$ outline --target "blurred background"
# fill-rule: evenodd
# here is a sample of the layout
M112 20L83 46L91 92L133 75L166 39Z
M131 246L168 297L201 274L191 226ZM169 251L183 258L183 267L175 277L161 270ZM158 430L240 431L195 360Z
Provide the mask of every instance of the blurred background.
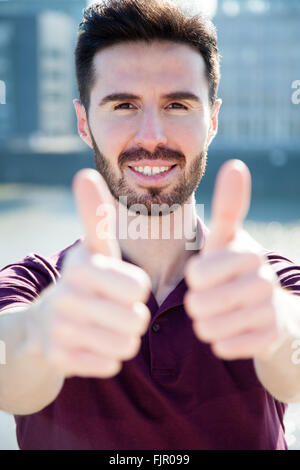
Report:
M32 252L46 256L65 247L81 235L81 229L76 213L71 191L72 178L79 168L94 166L92 153L78 137L72 101L77 95L73 60L77 29L87 2L83 0L0 0L0 268ZM187 2L187 7L196 11L203 11L212 17L218 31L222 75L219 96L223 99L218 135L209 149L207 171L197 191L197 202L205 205L205 221L209 226L211 196L217 170L224 161L230 158L240 158L250 167L253 180L252 204L245 224L249 232L268 249L280 252L300 265L300 180L300 0L196 0ZM290 449L300 449L300 405L291 405L286 417L286 436ZM0 449L17 449L14 421L10 415L0 412Z

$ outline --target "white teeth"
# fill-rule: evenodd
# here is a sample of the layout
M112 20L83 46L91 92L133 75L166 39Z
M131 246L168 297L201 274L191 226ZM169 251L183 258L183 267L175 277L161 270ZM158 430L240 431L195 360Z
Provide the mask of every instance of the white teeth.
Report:
M133 167L135 171L141 172L142 173L148 176L155 175L161 173L170 169L170 167L153 167L147 166L143 167L139 166L140 167Z

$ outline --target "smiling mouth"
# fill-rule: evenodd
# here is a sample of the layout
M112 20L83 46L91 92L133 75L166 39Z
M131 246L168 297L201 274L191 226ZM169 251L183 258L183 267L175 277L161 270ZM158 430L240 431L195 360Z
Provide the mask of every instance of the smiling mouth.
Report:
M139 184L145 187L160 187L163 185L167 185L172 182L173 176L176 172L179 167L176 163L175 165L161 166L157 167L153 166L141 166L143 167L136 166L132 167L128 165L127 170L131 177Z
M142 175L146 176L151 177L159 175L163 175L167 173L171 170L178 165L174 164L176 165L160 166L133 166L129 166L130 169L136 173L142 174Z

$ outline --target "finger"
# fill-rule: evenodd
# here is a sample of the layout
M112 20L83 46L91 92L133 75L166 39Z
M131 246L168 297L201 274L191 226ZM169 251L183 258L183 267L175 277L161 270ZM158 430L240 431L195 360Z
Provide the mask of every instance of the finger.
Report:
M80 323L84 325L88 322L96 327L103 327L119 333L134 335L141 335L145 333L151 317L149 310L145 304L141 302L135 302L131 308L107 299L95 299L88 296L84 297L75 295L75 299L73 295L65 295L61 300L60 305L55 309L59 308L59 313L66 319Z
M52 334L53 338L54 348L57 346L61 348L78 350L82 349L95 354L103 355L112 359L125 360L131 359L133 357L137 354L140 347L141 341L140 337L133 335L126 335L117 333L107 329L90 326L85 326L68 321L60 320L53 328Z
M217 287L211 290L207 290L203 292L197 292L190 290L185 294L184 300L187 312L193 319L207 318L225 313L246 306L254 305L271 297L273 293L273 286L271 281L267 279L263 267L259 273L251 273L243 277L239 278Z
M204 248L204 252L210 252L223 246L232 241L237 231L247 214L249 208L251 195L251 177L250 172L246 165L241 160L228 160L221 168L218 174L215 186L212 205L212 213L211 232L207 240L206 246Z
M230 280L246 273L257 269L264 263L264 258L256 253L244 253L226 249L228 248L223 248L212 253L205 255L197 255L190 258L186 265L185 276L188 287L196 291L203 291L203 290L215 287Z
M107 378L115 376L120 372L122 365L119 361L103 356L96 355L87 351L80 351L68 350L56 347L56 349L50 352L48 358L50 363L52 364L67 377L71 377L76 375L82 377L94 377Z
M117 302L121 304L126 304L130 305L136 301L147 302L151 289L151 281L146 272L139 267L129 263L116 259L108 258L99 254L93 256L90 263L73 265L71 270L66 271L64 275L64 280L72 290L78 291L83 294L88 294L97 295Z
M220 358L229 360L238 359L249 359L254 357L261 358L267 358L272 353L273 345L280 339L280 335L276 327L272 328L267 327L261 330L253 332L249 332L226 340L222 340L212 344L211 346L214 353Z
M92 253L100 253L104 255L120 258L120 249L116 237L116 217L114 200L102 176L96 170L90 169L83 169L76 174L73 181L73 190L76 201L78 211L84 226L86 236L85 242Z
M247 307L206 319L202 320L196 320L193 324L193 328L197 337L198 337L205 342L214 342L227 339L231 337L240 335L248 332L257 330L271 325L274 321L274 308L270 302L266 301L255 306Z

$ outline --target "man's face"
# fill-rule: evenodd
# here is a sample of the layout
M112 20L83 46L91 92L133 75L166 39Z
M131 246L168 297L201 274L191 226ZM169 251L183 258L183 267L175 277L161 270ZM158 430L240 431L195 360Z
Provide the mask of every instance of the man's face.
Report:
M187 45L155 41L150 44L139 42L122 43L99 52L94 58L95 80L90 97L90 106L87 118L82 105L76 104L79 132L94 151L96 167L106 181L113 196L117 199L121 196L127 196L127 207L137 203L145 205L150 216L151 204L182 204L188 201L196 189L204 173L208 147L217 130L217 117L220 106L220 100L211 108L209 102L205 63L201 55Z

